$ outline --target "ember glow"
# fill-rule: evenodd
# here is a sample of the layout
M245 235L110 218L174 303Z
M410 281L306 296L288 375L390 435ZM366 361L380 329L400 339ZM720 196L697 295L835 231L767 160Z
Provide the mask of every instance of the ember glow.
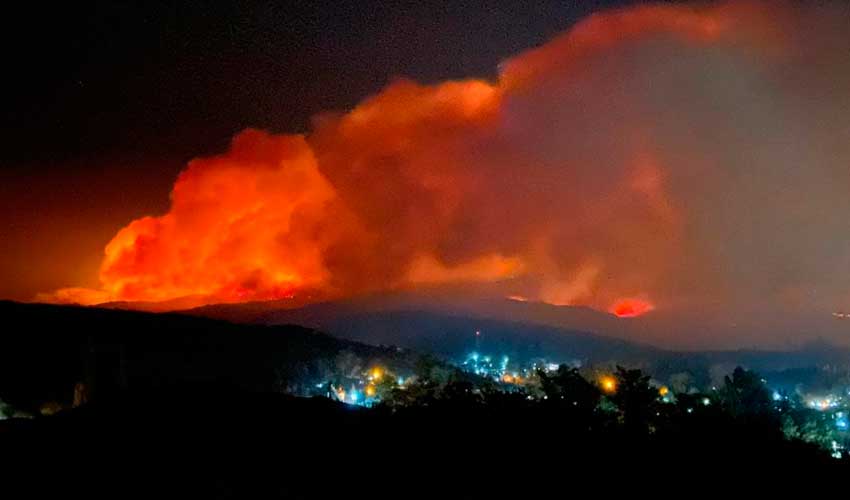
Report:
M609 312L621 318L628 318L637 317L647 313L653 310L654 306L650 303L646 301L638 299L622 299L613 304L610 309Z
M249 129L237 135L226 153L191 161L175 183L169 212L132 221L106 245L98 290L68 288L40 298L61 302L162 301L191 297L205 303L309 297L331 299L373 292L446 284L489 283L505 297L564 305L585 305L623 317L641 316L657 307L699 303L707 297L740 305L755 300L824 303L850 297L834 269L846 269L846 253L807 246L821 235L846 235L850 196L846 196L847 176L848 113L839 113L850 71L825 76L809 68L813 49L822 65L847 67L843 25L833 16L789 4L734 2L707 6L644 6L595 14L544 45L504 61L496 81L466 80L427 85L399 79L348 112L318 115L307 135L287 135ZM807 232L788 240L794 226ZM818 297L806 295L818 284Z

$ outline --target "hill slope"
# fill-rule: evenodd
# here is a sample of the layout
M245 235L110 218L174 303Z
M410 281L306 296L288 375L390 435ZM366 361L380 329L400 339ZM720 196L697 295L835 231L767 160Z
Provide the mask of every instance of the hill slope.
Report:
M401 373L412 371L419 356L410 352L388 347L376 347L339 339L303 327L285 326L239 325L223 321L173 314L158 314L93 308L0 302L0 312L7 326L0 339L0 399L23 409L33 410L46 401L55 401L62 405L71 405L77 384L84 384L89 397L104 398L127 390L156 391L181 387L300 393L305 386L330 376L340 355L366 363L379 363Z
M812 341L783 349L680 350L659 348L625 339L645 337L640 332L647 328L687 336L690 330L671 326L677 322L667 315L622 319L587 308L561 306L441 292L429 295L418 293L397 293L296 307L286 301L212 305L186 311L190 314L258 324L298 324L322 330L336 336L374 344L393 344L457 359L477 348L487 354L511 356L516 359L542 357L555 362L563 362L577 359L589 363L616 362L641 366L661 376L681 371L706 371L714 365L723 370L739 365L762 372L769 372L820 366L847 366L850 362L850 349L821 341ZM473 334L477 330L483 332L477 344Z

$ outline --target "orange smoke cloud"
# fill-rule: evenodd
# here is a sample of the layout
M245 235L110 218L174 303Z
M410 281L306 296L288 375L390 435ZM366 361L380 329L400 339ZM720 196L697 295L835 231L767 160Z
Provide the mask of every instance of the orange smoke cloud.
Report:
M325 298L443 283L491 283L507 295L560 304L585 304L621 316L639 316L670 300L730 292L731 276L795 258L793 254L760 261L744 259L756 244L735 244L752 234L767 242L781 237L747 203L765 192L794 201L769 174L774 163L788 160L769 151L784 136L764 89L797 97L799 88L783 89L771 79L789 63L784 46L793 47L788 20L763 4L734 2L711 7L647 6L596 14L545 45L512 58L503 65L497 82L469 80L430 85L398 80L346 113L318 115L307 135L275 135L253 129L239 133L226 153L192 161L174 184L168 214L131 221L106 247L98 290L66 289L51 295L55 301L91 303L112 300L162 301L195 296L203 303L275 299L309 294ZM752 278L747 285L779 288L786 285Z
M120 231L107 246L100 274L106 292L123 300L157 301L192 295L207 296L222 302L284 298L305 287L314 287L327 281L327 272L322 261L322 250L327 244L324 234L315 231L314 226L324 220L326 207L335 197L334 190L319 172L313 154L302 137L274 137L261 132L246 131L235 139L230 152L223 156L193 161L178 179L173 189L171 211L163 216L138 219Z

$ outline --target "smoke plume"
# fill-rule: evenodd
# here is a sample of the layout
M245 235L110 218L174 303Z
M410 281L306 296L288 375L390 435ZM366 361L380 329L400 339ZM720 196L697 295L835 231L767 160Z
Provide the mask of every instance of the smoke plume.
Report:
M161 301L196 295L208 303L288 298L301 294L329 298L444 284L491 283L495 291L521 299L589 306L628 317L665 309L703 308L833 310L850 306L850 167L850 18L844 6L736 2L695 6L647 6L597 13L544 45L504 61L496 81L468 80L426 85L399 79L347 112L318 115L307 135L280 135L248 129L235 137L227 153L191 161L174 185L169 213L134 220L105 247L100 290L69 289L54 293L53 300L88 303L112 300Z

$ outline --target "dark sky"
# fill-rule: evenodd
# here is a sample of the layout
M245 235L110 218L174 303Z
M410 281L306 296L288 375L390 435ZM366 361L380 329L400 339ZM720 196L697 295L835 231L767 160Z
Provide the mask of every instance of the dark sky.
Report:
M545 41L596 9L634 2L551 1L427 2L356 1L140 2L114 1L65 2L61 4L30 2L26 7L4 7L2 34L5 98L0 113L2 152L0 156L0 236L0 298L30 299L34 293L70 285L92 285L103 247L120 227L138 216L165 212L172 181L188 159L223 151L233 134L249 126L287 133L307 130L311 114L330 109L346 109L399 75L430 82L452 78L493 76L500 60Z

